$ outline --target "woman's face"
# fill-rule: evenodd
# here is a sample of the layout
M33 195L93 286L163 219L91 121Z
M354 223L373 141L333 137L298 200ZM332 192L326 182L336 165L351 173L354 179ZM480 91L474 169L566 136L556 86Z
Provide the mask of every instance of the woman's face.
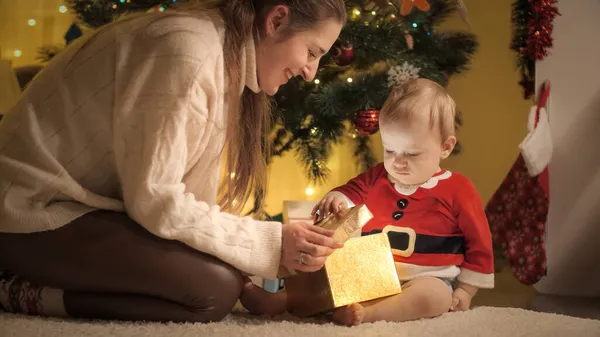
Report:
M284 6L275 6L266 18L265 33L256 47L256 57L258 84L262 91L271 96L277 93L280 86L286 84L291 77L301 76L307 81L313 80L318 67L320 58L328 52L340 33L343 25L332 18L321 22L311 29L293 33L289 36L285 36L285 30L289 23L289 9Z

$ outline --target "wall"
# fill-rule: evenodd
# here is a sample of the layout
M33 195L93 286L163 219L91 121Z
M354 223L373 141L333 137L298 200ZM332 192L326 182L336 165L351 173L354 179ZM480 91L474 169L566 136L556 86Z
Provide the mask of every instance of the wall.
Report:
M72 17L69 12L63 13L59 12L59 6L63 5L63 0L0 0L0 59L10 60L15 67L36 63L37 49L43 45L64 44L63 36L72 23ZM33 18L36 22L35 26L29 26L28 21ZM17 57L14 54L15 50L21 50L21 56Z
M600 81L600 44L597 36L600 26L597 16L600 11L600 2L593 0L559 1L560 16L555 20L554 45L548 58L538 63L536 76L539 83L550 79L552 87L549 109L554 145L554 152L550 170L550 189L551 199L547 230L547 243L548 275L535 286L541 293L572 295L600 296L600 271L598 265L600 234L600 152L597 147L600 142Z
M448 90L455 99L465 122L458 136L463 145L463 151L460 155L448 159L445 166L451 170L463 173L472 180L485 202L489 199L504 178L518 154L518 144L525 138L527 117L532 101L523 100L521 88L517 83L520 79L516 67L515 54L509 48L511 36L511 0L483 1L472 0L464 1L468 9L469 19L472 25L472 32L476 34L480 43L479 51L475 56L470 70L452 79ZM447 28L464 29L465 25L456 18L448 22Z

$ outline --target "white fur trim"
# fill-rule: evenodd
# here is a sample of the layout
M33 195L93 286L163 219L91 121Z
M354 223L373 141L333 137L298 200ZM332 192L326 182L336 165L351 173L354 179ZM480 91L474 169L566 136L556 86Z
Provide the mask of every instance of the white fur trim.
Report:
M434 277L452 279L456 278L459 274L460 270L457 266L453 265L441 266L424 266L412 264L407 263L395 262L395 265L399 280L403 281L407 281L419 277L430 276Z
M530 111L528 126L529 133L519 146L521 153L523 157L530 176L534 177L540 174L550 163L553 151L553 145L550 126L545 108L541 108L539 120L537 127L534 127L536 112L537 107L533 106Z
M343 196L346 201L348 209L349 208L351 208L356 206L349 198L342 193L341 192L337 192L339 193Z
M344 197L345 200L348 208L352 208L356 206L346 195L341 192L337 191L333 191L333 192L326 193L328 194L326 195L337 194L343 197ZM362 227L350 234L350 237L353 238L360 237L362 232Z
M465 268L461 268L458 277L458 281L480 288L486 289L490 289L494 288L494 273L486 274L473 271Z
M444 180L449 178L452 176L452 172L446 170L444 173L437 176L433 176L424 183L420 185L411 186L407 188L397 183L394 184L395 189L400 193L404 195L411 195L416 192L420 188L431 189L436 187L440 180Z

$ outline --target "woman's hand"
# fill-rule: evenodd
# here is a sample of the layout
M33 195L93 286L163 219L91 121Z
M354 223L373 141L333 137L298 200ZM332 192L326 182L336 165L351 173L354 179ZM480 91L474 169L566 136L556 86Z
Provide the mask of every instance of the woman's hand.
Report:
M290 224L284 224L282 230L282 249L281 264L289 270L297 270L305 272L313 272L322 268L326 259L334 250L343 246L343 244L335 241L332 239L333 232L308 223L294 223Z
M331 213L337 213L343 210L348 208L345 196L338 192L330 192L325 195L322 200L317 203L312 210L311 215L315 217L316 221L324 218Z

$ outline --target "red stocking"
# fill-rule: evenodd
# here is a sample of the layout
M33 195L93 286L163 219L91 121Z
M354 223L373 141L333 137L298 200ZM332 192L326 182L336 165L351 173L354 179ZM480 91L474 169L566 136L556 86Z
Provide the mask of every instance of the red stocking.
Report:
M494 242L501 247L517 279L524 284L530 285L539 281L546 273L545 229L549 205L548 165L550 161L553 149L548 118L544 107L549 91L549 84L542 92L539 104L530 110L528 135L520 145L520 153L507 175L488 203L485 210L489 221Z

